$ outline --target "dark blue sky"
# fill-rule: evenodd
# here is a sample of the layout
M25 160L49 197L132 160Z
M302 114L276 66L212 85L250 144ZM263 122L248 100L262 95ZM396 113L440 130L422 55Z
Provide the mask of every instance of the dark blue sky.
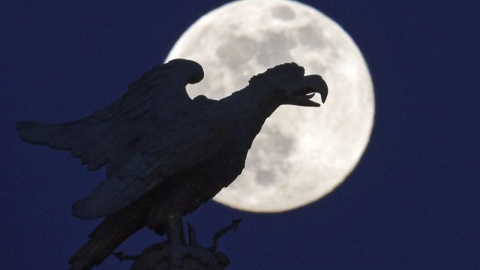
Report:
M480 112L480 44L480 1L415 0L383 1L326 0L322 1L304 1L336 20L355 40L365 56L373 78L376 96L376 113L372 139L360 164L346 182L325 198L304 208L281 214L254 214L236 211L210 201L186 219L196 227L201 242L209 246L214 232L238 217L244 219L237 233L225 236L220 243L220 249L230 256L232 264L229 269L478 269L480 265ZM183 31L204 13L228 1L198 1L28 1L2 1L0 12L0 104L2 109L0 205L0 256L2 269L66 269L68 258L87 240L87 236L98 221L83 221L71 216L71 203L87 194L103 177L103 171L90 173L67 153L27 144L19 140L13 124L19 120L37 120L59 122L77 119L114 100L143 72L162 61ZM146 245L160 240L152 233L145 230L128 240L119 250L138 254ZM100 269L127 269L129 265L109 257Z

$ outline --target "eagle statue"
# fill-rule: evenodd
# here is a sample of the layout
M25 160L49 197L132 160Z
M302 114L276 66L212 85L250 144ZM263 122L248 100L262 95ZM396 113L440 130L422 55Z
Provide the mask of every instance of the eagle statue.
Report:
M73 215L83 219L105 218L89 236L89 240L68 260L73 270L89 269L101 263L127 238L145 226L160 234L165 232L169 215L173 213L185 215L194 211L203 203L214 197L220 190L232 183L243 170L248 151L266 119L282 104L316 107L321 105L311 100L315 93L320 93L322 102L326 100L328 87L320 75L305 76L303 68L294 63L279 65L251 78L246 87L221 100L213 100L201 95L191 99L187 94L186 85L200 82L204 75L202 67L196 62L183 59L177 59L153 68L128 87L128 91L117 100L86 117L75 121L59 124L50 124L32 121L21 121L15 124L21 139L34 144L47 145L55 149L68 150L92 171L106 166L106 179L88 195L73 204Z

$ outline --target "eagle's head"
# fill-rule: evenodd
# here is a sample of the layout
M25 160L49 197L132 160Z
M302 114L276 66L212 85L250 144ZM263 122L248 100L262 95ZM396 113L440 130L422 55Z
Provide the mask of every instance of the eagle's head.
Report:
M286 63L267 70L266 72L255 76L250 79L249 84L251 86L257 86L256 89L266 89L268 92L269 99L273 99L280 103L279 105L285 104L301 106L320 107L318 106L322 105L312 100L316 92L321 95L322 104L325 102L328 93L328 89L327 85L320 75L314 75L304 76L304 68L294 63Z

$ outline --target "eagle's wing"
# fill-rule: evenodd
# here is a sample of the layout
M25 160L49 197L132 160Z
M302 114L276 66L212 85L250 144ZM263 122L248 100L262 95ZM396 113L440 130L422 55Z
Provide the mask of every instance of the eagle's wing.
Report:
M186 60L174 60L166 64L154 68L130 85L129 89L120 99L85 118L68 123L53 125L36 122L18 122L17 127L22 139L33 143L45 145L58 149L70 150L73 156L81 159L82 163L87 165L90 170L95 170L108 163L106 171L107 179L94 189L90 195L74 204L74 215L84 218L94 218L103 216L116 211L143 195L163 181L166 177L185 167L191 166L216 152L225 143L224 136L215 139L220 132L215 129L211 129L209 121L202 120L202 102L192 102L185 89L186 83L196 83L204 77L201 66L194 62Z

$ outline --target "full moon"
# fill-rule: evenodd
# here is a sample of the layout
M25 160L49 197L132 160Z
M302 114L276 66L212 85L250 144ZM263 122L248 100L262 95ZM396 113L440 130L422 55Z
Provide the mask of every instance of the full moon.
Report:
M250 149L243 173L229 186L221 191L214 200L230 207L251 212L281 212L297 208L318 200L341 184L356 166L369 141L374 119L374 95L372 81L364 58L352 39L337 23L313 8L297 2L282 0L244 0L227 4L206 14L193 24L180 38L170 52L166 61L176 58L184 58L196 61L204 67L205 79L200 84L187 86L190 97L202 94L213 99L219 99L245 87L251 77L272 67L287 62L295 62L305 68L306 74L320 74L329 85L329 95L325 104L318 108L311 108L283 105L267 120Z

